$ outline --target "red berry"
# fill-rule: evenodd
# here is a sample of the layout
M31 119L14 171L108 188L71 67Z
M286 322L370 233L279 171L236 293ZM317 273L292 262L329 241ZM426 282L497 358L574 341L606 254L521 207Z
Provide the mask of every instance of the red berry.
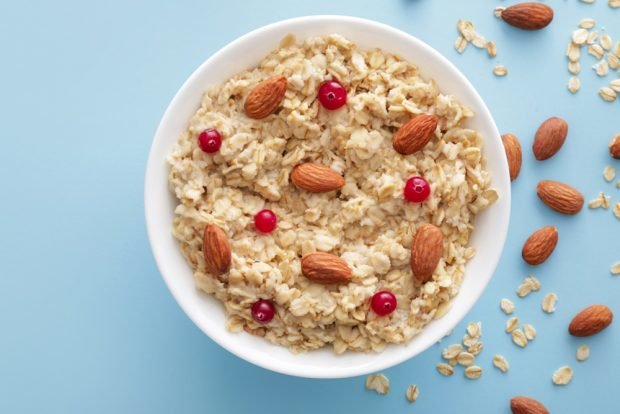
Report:
M334 110L339 108L346 104L347 95L347 91L341 84L336 81L327 81L322 84L319 89L318 98L323 107L329 110Z
M198 143L200 147L204 152L209 153L213 153L217 152L220 148L222 143L221 135L216 129L212 128L208 128L199 134L198 139Z
M275 314L275 308L272 302L264 299L260 299L252 305L251 312L253 318L256 322L265 324L271 321Z
M258 212L254 217L255 227L261 232L265 233L269 233L273 231L276 227L277 223L277 218L274 212L267 209L265 209Z
M408 201L413 202L422 202L426 200L429 196L431 191L429 183L422 177L416 176L409 178L406 183L404 189L404 196Z
M394 294L388 291L379 291L372 296L371 302L371 306L373 310L377 315L382 316L387 315L391 313L396 309L397 305L397 300Z

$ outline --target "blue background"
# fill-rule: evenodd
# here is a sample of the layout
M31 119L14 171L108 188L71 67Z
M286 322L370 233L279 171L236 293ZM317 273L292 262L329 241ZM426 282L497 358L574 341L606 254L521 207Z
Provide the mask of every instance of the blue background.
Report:
M603 167L612 161L607 154L607 142L620 128L620 103L606 104L597 95L598 88L616 76L598 79L589 67L595 62L589 55L582 58L582 91L574 97L568 93L565 49L569 36L582 17L593 17L616 39L620 38L620 9L612 10L601 0L590 6L574 0L547 1L557 10L555 20L548 29L533 33L517 31L493 17L492 8L509 2L418 0L208 1L9 2L0 2L0 181L2 189L0 216L0 412L91 413L130 412L257 413L404 413L509 412L508 401L516 393L538 397L555 413L614 413L620 411L620 394L617 390L620 355L619 322L596 337L577 341L565 332L573 313L590 303L606 303L619 315L620 278L610 277L609 266L620 259L617 234L620 224L609 211L584 211L572 218L553 214L535 198L536 181L546 178L564 180L582 190L588 200L603 190L620 202L620 191L600 177ZM466 74L491 108L501 131L517 133L524 147L524 167L513 187L513 214L506 248L494 278L480 301L447 343L461 339L466 321L483 321L485 349L478 359L485 372L479 381L467 381L460 370L450 379L436 373L441 344L414 359L386 371L393 388L385 397L364 390L364 377L341 380L307 380L274 374L248 364L219 348L190 322L171 297L157 271L147 241L143 216L143 178L150 142L163 111L186 77L207 57L232 40L253 29L284 18L313 14L344 14L370 18L393 25L426 41L454 62ZM534 132L541 121L557 114L571 124L567 142L555 158L536 163L530 149ZM549 261L533 270L520 259L521 244L532 231L547 223L559 226L559 246ZM501 297L513 298L522 321L538 327L539 337L525 349L518 349L502 331L506 319L497 306ZM453 49L457 18L472 19L481 33L497 42L499 53L494 61L470 46L462 56ZM530 271L542 281L542 290L524 299L515 298L515 288ZM572 384L559 388L550 382L553 371L565 363L575 368ZM543 295L553 290L559 298L556 314L546 315L539 309ZM502 374L490 365L493 354L502 352L512 364L508 374ZM410 406L403 396L407 385L416 382L421 390L419 401ZM576 362L575 349L584 342L593 350L587 363ZM490 73L494 63L506 64L510 75L500 79Z

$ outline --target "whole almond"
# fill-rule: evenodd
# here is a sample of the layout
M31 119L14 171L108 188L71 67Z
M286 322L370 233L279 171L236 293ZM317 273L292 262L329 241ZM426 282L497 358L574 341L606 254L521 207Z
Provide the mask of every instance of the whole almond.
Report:
M552 8L542 3L526 2L511 6L501 11L500 17L509 24L520 29L527 30L540 30L550 24L553 19L554 13Z
M568 185L557 181L543 180L538 183L537 190L537 195L547 206L560 213L572 215L577 213L582 209L584 202L583 196L579 191Z
M558 241L558 232L555 226L545 226L532 234L525 242L522 251L522 257L529 265L537 265L542 263L553 253Z
M511 399L510 406L512 414L549 414L549 412L545 406L541 403L531 398L523 396L518 396Z
M424 114L419 114L412 118L400 127L393 137L393 148L399 153L403 155L409 155L422 149L432 138L439 120L436 115Z
M411 255L410 264L414 277L419 281L423 283L431 279L434 272L443 254L443 234L439 228L431 224L422 224L417 230L413 239L411 250Z
M522 149L520 143L518 139L515 135L509 133L502 135L502 140L504 147L508 163L509 169L509 173L511 181L514 181L519 175L522 163Z
M218 276L228 271L231 264L231 248L225 232L218 226L211 224L207 224L204 231L203 238L203 250L205 265L209 273L214 276Z
M328 167L321 164L311 163L304 163L296 166L291 173L291 180L293 184L300 188L313 193L321 193L340 189L345 183L344 178L336 171Z
M609 150L610 154L613 158L620 159L620 134L617 134L611 141L609 145Z
M284 97L287 87L287 81L286 77L280 75L269 78L259 83L249 94L245 102L245 112L248 117L256 119L262 119L272 114L280 105Z
M590 336L598 333L610 325L613 319L613 313L606 305L595 304L584 309L573 318L568 329L570 334L574 336L581 337Z
M304 276L316 283L323 284L338 284L347 283L351 280L352 271L346 262L341 258L331 254L322 252L312 252L304 255L301 260L301 271Z
M545 160L556 154L562 146L566 139L568 131L568 124L563 119L556 117L552 117L543 122L538 129L536 133L532 149L536 159L539 160Z

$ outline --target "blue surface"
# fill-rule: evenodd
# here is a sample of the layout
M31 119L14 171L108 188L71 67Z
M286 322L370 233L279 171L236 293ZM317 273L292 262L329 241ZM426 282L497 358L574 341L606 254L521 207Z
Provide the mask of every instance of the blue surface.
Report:
M609 276L610 263L620 260L617 232L620 224L609 211L584 211L574 218L551 213L535 196L536 181L545 178L565 180L583 191L588 200L602 189L620 202L620 190L602 180L601 171L608 162L607 141L620 130L620 103L605 104L595 92L613 76L599 80L589 68L594 59L587 55L582 61L582 91L575 97L566 92L567 73L564 52L568 36L582 17L595 17L615 39L620 38L620 10L610 10L603 0L589 6L574 0L549 0L557 15L549 29L535 33L520 32L493 18L492 9L502 1L393 0L227 1L134 2L29 1L0 2L0 138L0 179L3 197L0 207L0 413L108 413L112 412L263 413L444 413L469 412L508 413L508 399L515 394L533 395L546 403L553 413L619 413L620 395L617 390L620 355L619 322L597 337L578 341L565 333L573 313L589 303L606 303L620 316L620 279ZM421 38L456 63L485 98L501 130L517 133L525 147L522 176L513 184L513 213L506 250L495 276L485 294L451 339L459 341L467 321L483 321L485 349L478 359L485 372L478 382L464 379L461 370L449 379L435 373L441 346L388 371L393 390L386 397L365 391L362 378L339 380L307 380L274 374L247 364L219 348L189 321L166 290L149 251L143 217L143 176L149 146L160 116L182 82L205 58L235 38L259 26L284 18L312 14L347 14L383 21ZM568 142L554 158L536 163L530 151L533 133L542 120L557 114L570 122ZM535 229L548 223L559 226L560 242L550 261L535 269L528 268L519 257L523 240ZM497 42L499 53L495 62L471 47L461 56L453 48L457 18L473 19L481 33ZM497 307L502 296L514 299L518 317L538 327L538 338L524 350L515 347L503 330L506 318ZM540 279L544 288L526 299L515 298L514 289L529 271ZM568 363L576 373L571 385L559 388L550 382L553 370ZM552 290L560 296L556 314L546 315L539 309L542 296ZM490 366L493 354L503 353L512 365L506 376ZM418 402L411 407L404 398L405 387L416 382L422 390ZM577 364L573 354L582 342L593 349L589 361ZM490 74L494 63L504 63L511 73L501 80Z

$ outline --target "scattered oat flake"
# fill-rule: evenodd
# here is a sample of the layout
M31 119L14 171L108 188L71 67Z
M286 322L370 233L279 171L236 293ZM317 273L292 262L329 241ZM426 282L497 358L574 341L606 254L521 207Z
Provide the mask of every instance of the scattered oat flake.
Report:
M599 60L603 59L604 54L604 50L603 49L600 45L596 44L591 44L593 45L588 46L588 53L593 56Z
M524 282L530 285L531 285L533 291L537 291L540 290L541 286L541 284L539 280L534 276L532 275L528 275L524 280Z
M608 64L611 69L615 70L620 68L620 57L619 57L612 53L608 53L607 56L607 60ZM612 83L614 82L613 80ZM613 90L613 85L612 88Z
M620 57L620 41L617 41L615 46L614 49L614 54L619 57Z
M546 294L543 299L542 306L543 311L547 313L551 313L555 312L555 309L557 301L557 294L553 292Z
M568 90L573 94L577 93L580 89L581 84L580 80L577 76L573 76L569 78L568 85Z
M448 364L453 367L457 365L458 363L457 358L452 358L447 360Z
M602 34L599 40L599 42L600 44L603 49L607 51L611 50L613 42L610 36L606 34Z
M385 375L381 374L372 374L367 377L366 382L366 389L373 390L380 394L385 394L389 392L390 388L390 384L389 380Z
M586 360L589 358L590 350L588 346L586 345L581 345L577 350L576 355L576 359L581 362Z
M496 57L497 53L497 47L494 41L488 41L486 44L486 48L488 56L491 57Z
M591 18L585 18L580 21L579 26L580 27L584 29L590 29L594 27L596 23L595 19Z
M615 169L611 165L607 165L604 169L603 172L603 176L606 181L609 182L613 181L616 175Z
M475 360L475 356L472 354L468 352L461 352L457 357L457 361L459 365L465 366L469 366L473 364Z
M462 345L457 343L458 344L454 344L450 345L442 351L442 356L443 358L448 360L454 358L455 358L461 353L462 349Z
M475 356L479 354L483 350L483 346L484 346L482 342L478 342L474 344L473 344L467 348L468 353L470 353Z
M496 354L493 358L492 362L494 366L500 370L501 372L506 373L509 369L509 364L505 357L499 354Z
M614 8L620 8L620 0L608 0L608 3L609 7Z
M481 377L482 373L482 368L478 366L474 365L467 367L464 372L466 378L471 379L477 379Z
M575 75L579 74L581 70L580 65L580 63L578 62L569 61L568 66L568 71L573 74Z
M620 203L615 203L613 208L613 212L614 216L618 219L620 219Z
M537 333L535 328L532 324L526 323L523 328L524 334L528 341L531 341L535 339Z
M611 266L610 273L613 275L619 275L620 273L620 262L616 263Z
M413 384L408 386L406 392L406 396L407 400L411 403L415 402L418 398L419 394L419 389L417 385Z
M475 36L476 32L474 26L472 22L467 20L458 20L457 23L457 28L460 34L469 42L471 42Z
M493 74L499 77L503 77L507 75L508 72L506 67L503 65L496 65L493 69Z
M461 35L456 39L454 46L458 53L463 53L467 46L468 45L468 41Z
M505 329L507 333L511 333L516 329L517 329L519 325L519 321L518 317L512 317L507 320Z
M436 365L436 367L437 371L442 375L446 376L450 376L453 375L454 371L453 367L451 365L444 363L440 363Z
M588 37L589 33L587 29L580 28L572 33L572 42L578 45L583 45L586 41Z
M603 100L607 101L608 102L612 102L616 100L617 94L614 90L608 87L601 87L599 90L599 94Z
M500 300L500 307L502 311L506 314L511 314L514 312L515 306L513 302L508 299L504 298Z
M598 33L597 31L593 31L589 33L589 34L586 41L586 44L591 45L595 43L598 39L599 34Z
M603 77L607 75L609 71L609 66L607 61L603 60L596 64L592 66L592 67L596 73L599 77Z
M591 4L595 2L595 0L579 0L583 3Z
M568 366L563 366L554 372L552 377L553 383L557 385L566 385L572 380L573 374L573 370Z
M512 339L514 343L518 346L523 348L527 346L528 342L528 340L524 333L521 329L516 329L512 331Z
M580 50L580 46L572 42L570 42L567 49L566 54L571 62L578 62L580 58L581 53Z
M613 90L618 93L620 93L620 79L616 79L611 81L609 87ZM619 58L619 62L620 64L620 60Z
M482 326L481 322L473 322L468 324L466 329L467 333L470 337L477 338L481 336L482 334Z
M591 209L595 209L600 208L608 209L610 205L610 196L606 195L602 192L600 192L596 198L592 200L588 203L588 207Z
M471 336L467 334L463 336L462 341L464 346L469 347L479 342L479 339L476 337L471 337Z

